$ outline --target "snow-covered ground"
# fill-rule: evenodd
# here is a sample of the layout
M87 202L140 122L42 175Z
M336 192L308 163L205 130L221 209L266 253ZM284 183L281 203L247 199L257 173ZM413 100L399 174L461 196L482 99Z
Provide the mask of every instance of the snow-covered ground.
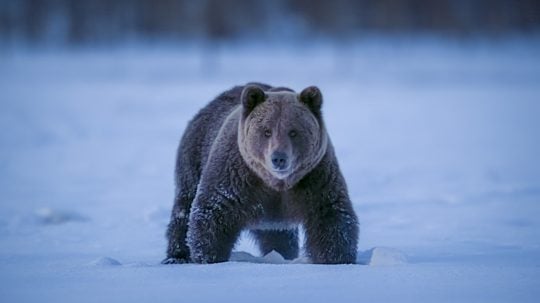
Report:
M536 302L540 296L540 65L540 41L522 39L462 42L417 40L373 41L329 47L323 44L292 47L262 45L221 48L217 52L195 47L129 47L117 49L20 51L2 50L0 59L0 302L299 302ZM360 261L371 265L334 265L284 264L275 254L261 259L248 238L241 238L233 262L213 265L160 265L166 245L164 234L173 198L173 169L176 146L184 128L195 112L222 90L252 80L299 89L316 83L325 95L324 115L361 224Z

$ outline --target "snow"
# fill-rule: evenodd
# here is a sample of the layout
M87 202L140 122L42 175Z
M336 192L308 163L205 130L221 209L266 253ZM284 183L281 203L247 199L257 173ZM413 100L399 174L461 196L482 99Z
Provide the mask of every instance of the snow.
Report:
M357 263L366 265L375 266L390 266L404 264L408 262L405 254L397 249L384 247L375 247L371 249L359 254L357 258Z
M187 46L139 47L72 50L1 50L0 62L0 302L108 302L189 302L266 302L306 300L312 302L536 302L540 294L540 161L536 161L540 151L540 40L523 38L493 41L395 40L372 40L332 47L322 43L294 47L258 45L225 46L215 52ZM261 257L246 234L239 242L230 262L212 265L161 265L166 244L164 235L172 204L174 156L181 133L195 112L224 89L252 80L299 89L318 84L324 94L324 115L361 224L358 265L310 265L304 257L288 263L275 253Z
M101 257L89 263L90 266L105 266L103 267L110 266L118 266L122 265L119 261L112 258L106 257Z

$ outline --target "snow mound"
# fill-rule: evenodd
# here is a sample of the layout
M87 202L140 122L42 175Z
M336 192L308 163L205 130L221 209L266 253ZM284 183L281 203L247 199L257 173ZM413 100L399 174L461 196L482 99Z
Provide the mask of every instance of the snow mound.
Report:
M236 262L258 263L279 264L288 263L278 252L273 251L262 257L258 257L251 254L247 252L241 251L233 252L232 253L229 261Z
M407 264L407 258L404 253L397 249L385 247L375 247L362 253L359 252L357 259L357 263L360 264L374 266L389 266Z
M241 251L234 251L236 252L232 252L229 261L234 262L242 262L257 263L261 263L260 260L262 258L254 256L251 254L247 252Z
M274 250L271 251L262 258L266 261L265 263L279 264L288 263L290 263L286 260L285 260L283 256Z
M294 263L295 260L291 261L284 259L282 255L277 252L273 250L264 256L260 257L255 256L247 252L242 251L238 251L232 252L231 256L229 261L236 262L258 263L271 264L283 264Z
M89 266L104 267L115 266L119 266L123 265L117 260L109 257L101 257L93 261L88 264Z
M83 222L88 220L88 218L78 213L70 211L57 210L49 208L40 208L35 211L35 214L39 222L45 225L53 225L62 224L70 222Z

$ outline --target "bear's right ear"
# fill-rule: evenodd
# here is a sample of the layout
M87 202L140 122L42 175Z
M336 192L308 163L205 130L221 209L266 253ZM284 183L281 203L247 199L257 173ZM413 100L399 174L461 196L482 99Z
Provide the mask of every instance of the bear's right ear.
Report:
M252 85L247 85L244 89L241 95L242 106L243 106L245 115L249 114L254 108L265 100L265 93L260 87Z

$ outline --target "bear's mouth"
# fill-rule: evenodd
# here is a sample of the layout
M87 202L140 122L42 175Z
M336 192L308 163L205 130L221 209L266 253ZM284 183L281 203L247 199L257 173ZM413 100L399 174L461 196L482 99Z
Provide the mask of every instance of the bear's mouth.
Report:
M271 171L272 175L273 175L277 178L281 180L285 179L286 178L290 175L291 171L290 168L287 168L283 169L272 169Z

